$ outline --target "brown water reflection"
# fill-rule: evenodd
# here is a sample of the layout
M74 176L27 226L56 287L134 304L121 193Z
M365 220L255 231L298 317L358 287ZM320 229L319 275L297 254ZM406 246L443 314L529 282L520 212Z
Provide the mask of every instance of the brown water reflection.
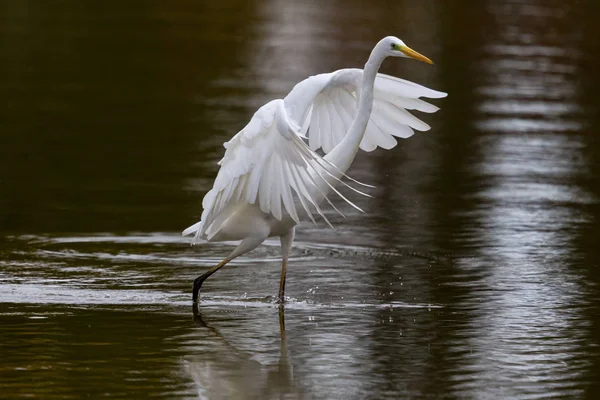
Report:
M404 1L376 4L367 1L289 2L278 0L235 1L23 2L10 0L0 5L0 260L0 397L74 398L107 396L125 398L438 398L596 398L600 376L600 284L598 239L600 235L600 143L598 139L599 4L593 1ZM211 184L224 141L245 124L256 108L271 98L283 96L299 80L311 74L363 64L373 43L386 34L394 34L438 62L430 68L405 60L385 62L384 71L451 93L437 114L424 116L434 129L403 142L394 150L360 155L350 172L356 178L375 185L374 199L354 198L368 214L345 210L348 220L331 213L335 231L303 224L291 260L284 331L270 296L276 293L279 264L278 241L271 241L207 281L200 325L191 318L189 295L191 280L229 251L228 245L191 247L177 233L201 214L200 198Z

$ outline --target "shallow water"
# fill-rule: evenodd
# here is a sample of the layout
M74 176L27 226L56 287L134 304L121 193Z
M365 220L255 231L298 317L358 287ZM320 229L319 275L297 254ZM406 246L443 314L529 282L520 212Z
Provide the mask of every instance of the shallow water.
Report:
M281 0L81 3L82 2L6 1L0 15L0 205L0 397L67 398L304 398L308 399L421 398L595 398L600 388L600 248L600 143L598 139L599 8L595 1L422 1L401 1L376 7L360 0L288 4ZM232 243L192 246L178 233L201 215L201 196L210 188L225 142L267 100L284 95L301 78L324 71L363 64L373 43L387 34L399 35L412 47L437 61L434 67L405 60L386 60L383 71L450 93L449 98L433 101L442 111L421 117L434 128L402 142L393 150L358 155L349 175L376 186L370 199L348 194L367 214L340 204L347 218L326 211L336 230L304 223L299 227L288 271L287 302L282 310L274 302L280 271L279 241L274 239L215 274L203 287L200 311L191 309L192 280L229 253Z

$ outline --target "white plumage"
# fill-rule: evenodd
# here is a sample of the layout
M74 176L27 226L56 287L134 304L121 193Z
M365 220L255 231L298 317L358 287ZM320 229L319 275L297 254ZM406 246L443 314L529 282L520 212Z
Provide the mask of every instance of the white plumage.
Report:
M283 300L286 264L293 240L295 226L305 217L313 221L315 212L331 225L319 205L324 199L333 206L327 195L332 190L354 207L359 208L335 189L354 158L357 150L372 151L379 147L391 150L397 143L396 137L409 138L415 130L424 131L431 128L406 110L414 110L431 113L439 109L419 98L444 98L445 94L405 80L377 73L381 62L388 56L409 57L432 63L429 59L413 51L397 38L387 36L375 46L364 69L343 69L330 73L313 76L297 84L285 98L274 100L259 108L246 126L229 141L224 144L226 151L212 189L204 197L201 221L184 230L183 235L195 234L194 241L201 239L210 241L243 240L232 254L195 281L193 295L195 302L202 282L232 259L256 247L268 237L280 236L282 241L283 261L279 298ZM316 151L321 148L326 155L322 158Z
M290 119L303 127L301 131L305 135L310 126L309 145L314 150L321 148L328 154L341 140L349 130L350 125L357 112L357 102L363 71L359 69L343 69L334 72L312 76L297 84L284 100ZM420 131L430 130L430 126L412 115L406 110L415 110L427 113L435 112L440 109L420 99L421 97L430 98L445 98L446 93L436 91L406 80L379 73L375 78L373 109L365 134L360 144L362 150L370 152L379 147L390 150L398 143L394 137L408 138L414 133L413 129Z
M246 205L257 205L262 213L272 215L277 221L282 221L284 215L289 216L296 224L300 223L300 217L303 213L313 220L312 208L329 223L318 203L319 193L325 197L324 192L314 191L319 182L327 183L331 178L339 182L338 170L306 145L299 135L299 131L295 123L288 119L283 100L279 99L270 102L260 108L245 128L224 144L226 151L223 159L219 162L220 168L213 187L205 196L202 203L204 210L200 222L186 229L184 235L195 233L195 239L201 238L210 241L243 239L235 236L232 229L223 230L227 228L232 216ZM219 233L223 234L217 239Z

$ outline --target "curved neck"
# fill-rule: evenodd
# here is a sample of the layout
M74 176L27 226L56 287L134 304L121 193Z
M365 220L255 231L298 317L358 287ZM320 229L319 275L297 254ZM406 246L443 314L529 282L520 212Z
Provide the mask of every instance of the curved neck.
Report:
M377 46L372 52L364 68L359 96L357 112L348 132L337 146L328 153L324 158L333 164L343 173L349 168L359 148L361 142L365 133L372 109L373 105L373 91L375 79L378 71L384 58L377 51Z
M373 106L373 91L375 79L380 66L386 56L376 47L372 52L365 66L362 77L362 82L360 88L357 112L351 124L348 132L340 142L324 157L327 161L336 166L336 170L328 169L331 175L323 173L310 172L316 184L308 189L311 196L317 204L321 202L331 190L331 185L336 185L338 180L342 178L343 174L347 171L354 159L364 136ZM316 161L314 165L317 169L322 169Z

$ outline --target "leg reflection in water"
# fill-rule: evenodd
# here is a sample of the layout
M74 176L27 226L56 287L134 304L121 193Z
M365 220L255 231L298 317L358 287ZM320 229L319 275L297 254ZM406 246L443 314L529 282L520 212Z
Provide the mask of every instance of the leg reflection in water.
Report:
M283 397L287 399L301 399L306 397L294 383L293 368L289 354L285 329L284 307L280 306L278 312L279 318L280 345L278 362L273 364L256 361L259 356L264 354L240 350L232 344L219 330L208 323L196 305L193 309L194 320L199 326L208 330L211 335L202 341L210 341L206 346L206 351L187 357L185 368L194 381L200 398L217 399L279 399ZM252 348L258 338L251 334L252 338L235 338L246 339L250 344L246 348Z

